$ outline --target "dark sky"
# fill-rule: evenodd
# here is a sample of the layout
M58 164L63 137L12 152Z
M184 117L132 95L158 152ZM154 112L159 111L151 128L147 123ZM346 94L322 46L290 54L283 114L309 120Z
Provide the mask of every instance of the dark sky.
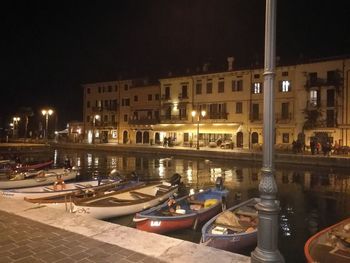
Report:
M167 71L180 72L188 68L192 70L206 62L217 68L226 66L226 57L234 55L236 65L248 66L256 60L263 61L265 0L178 0L174 1L160 0L127 0L119 1L9 1L1 7L1 81L0 118L3 123L23 106L32 107L36 114L45 104L55 108L60 126L71 120L82 120L82 94L81 83L112 80L132 76L136 77L164 75ZM343 1L279 0L277 18L277 55L281 57L281 61L292 61L301 56L305 58L316 58L350 53L350 11Z

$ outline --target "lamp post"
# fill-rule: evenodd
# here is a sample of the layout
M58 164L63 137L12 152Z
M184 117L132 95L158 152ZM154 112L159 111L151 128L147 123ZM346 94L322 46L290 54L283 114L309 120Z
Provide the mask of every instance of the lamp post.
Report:
M92 143L95 144L95 130L96 120L99 120L100 119L100 115L94 115L93 118L93 130L92 139Z
M260 201L257 205L258 213L258 239L257 246L251 254L251 262L257 263L258 262L284 262L284 258L280 253L277 246L278 232L278 216L280 208L276 199L277 191L277 185L274 176L275 171L274 166L274 137L275 129L274 106L274 89L275 69L276 15L276 6L277 0L266 0L265 43L264 83L264 104L263 129L264 133L263 154L263 166L261 170L262 176L259 186L260 197Z
M200 118L202 115L202 118L205 117L206 113L206 111L204 110L201 111L199 115L199 112L197 115L197 111L193 110L192 113L191 112L193 119L196 115L197 117L197 142L196 149L199 150L199 128Z
M53 114L53 110L51 109L44 109L41 111L43 116L45 116L46 123L45 130L45 136L44 136L47 141L48 139L48 122L49 116Z
M13 137L17 137L18 133L18 122L20 121L20 117L13 117Z

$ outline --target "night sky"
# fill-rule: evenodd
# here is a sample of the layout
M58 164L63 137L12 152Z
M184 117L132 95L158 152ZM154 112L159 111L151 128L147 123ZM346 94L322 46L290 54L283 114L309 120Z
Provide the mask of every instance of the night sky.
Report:
M204 63L209 62L211 68L226 69L226 57L234 56L236 66L248 67L256 61L263 62L265 0L178 0L174 1L158 0L129 0L127 1L96 1L92 3L85 1L9 1L1 7L1 88L0 121L5 124L23 106L31 107L37 115L42 107L47 105L52 107L57 111L58 126L63 128L67 121L82 120L82 106L83 92L80 84L92 82L113 80L132 77L154 77L164 76L168 71L183 73L187 69L193 71ZM346 1L279 0L278 4L277 23L277 56L281 56L281 62L293 62L301 58L307 59L346 54L350 54L350 9L345 5Z

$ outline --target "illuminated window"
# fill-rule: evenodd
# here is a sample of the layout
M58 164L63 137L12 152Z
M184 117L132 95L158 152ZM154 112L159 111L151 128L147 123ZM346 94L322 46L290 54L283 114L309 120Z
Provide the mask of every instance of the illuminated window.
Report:
M291 90L291 86L289 81L288 80L284 80L280 82L280 92L290 92Z
M311 90L310 93L310 104L313 106L317 106L318 104L318 94L317 90Z
M262 83L258 82L257 82L253 84L253 88L252 91L254 94L258 94L262 93Z

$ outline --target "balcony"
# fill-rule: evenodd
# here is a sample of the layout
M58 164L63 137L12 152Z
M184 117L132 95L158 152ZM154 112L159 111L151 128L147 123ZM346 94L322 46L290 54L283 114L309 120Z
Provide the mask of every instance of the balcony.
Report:
M128 124L133 125L154 125L159 123L160 122L159 118L154 118L142 117L144 118L134 119L130 119L128 120Z
M162 115L161 118L161 123L176 123L181 122L181 123L189 121L188 120L188 116L186 115Z
M275 117L276 123L282 124L286 124L291 122L292 118L292 113L288 112L290 113L284 114L280 114L282 113L275 114Z
M92 112L102 112L103 111L103 107L99 107L96 106L91 108L92 110Z
M100 121L96 121L95 126L95 127L104 128L110 127L115 128L117 127L118 123L114 121L114 122L112 121L108 122ZM93 127L93 123L92 122L90 123L91 127Z
M342 80L339 75L338 77L328 78L330 79L316 78L312 78L307 80L305 87L308 89L309 89L313 87L320 87L327 86L325 87L333 86L338 87L342 84Z
M164 101L170 101L171 99L170 95L167 96L166 94L162 94L161 96L161 100Z
M181 100L188 100L189 98L187 94L183 94L181 93L178 95L178 99Z
M216 119L227 120L228 116L228 113L226 112L220 112L212 113L214 112L211 112L207 113L206 117L204 118L209 119L215 120Z
M117 111L118 107L118 105L113 105L111 106L104 106L106 107L98 106L92 107L92 112L96 112L111 111Z
M250 114L250 118L249 118L251 122L262 122L263 120L263 114L258 113L254 113L254 112Z

